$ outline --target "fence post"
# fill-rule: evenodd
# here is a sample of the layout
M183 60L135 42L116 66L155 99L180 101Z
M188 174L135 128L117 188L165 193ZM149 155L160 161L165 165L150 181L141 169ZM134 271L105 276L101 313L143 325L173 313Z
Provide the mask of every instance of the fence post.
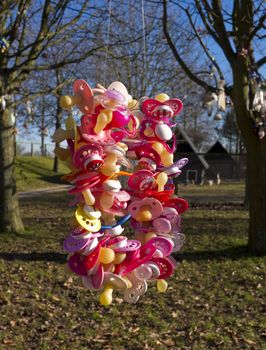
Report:
M34 145L35 144L31 143L31 157L33 157L34 153Z

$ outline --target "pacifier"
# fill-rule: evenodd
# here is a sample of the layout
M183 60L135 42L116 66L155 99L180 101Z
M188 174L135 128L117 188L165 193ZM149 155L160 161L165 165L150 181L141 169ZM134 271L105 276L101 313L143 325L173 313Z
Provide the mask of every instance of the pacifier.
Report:
M175 198L169 199L168 201L164 203L164 207L170 207L175 208L179 215L183 213L187 210L189 206L187 201L186 200L182 198L177 197Z
M112 294L114 289L117 290L125 290L128 288L128 284L124 278L113 273L109 272L105 272L104 275L104 279L103 283L105 287L103 292L100 297L100 303L105 306L110 305L112 301Z
M126 99L123 94L118 91L114 89L110 89L108 88L101 96L100 101L102 106L107 109L115 110L116 108L120 108L123 110L125 110L127 106L127 102Z
M79 128L81 134L83 138L86 142L97 144L103 146L109 145L113 145L116 143L121 141L125 136L125 135L124 131L120 130L114 130L116 131L108 130L103 130L101 131L97 134L93 131L94 125L93 121L92 123L92 118L96 118L95 116L91 115L83 115L81 119L81 125Z
M156 171L157 166L160 164L160 157L158 153L151 147L147 145L145 145L135 149L135 151L136 155L139 160L139 165L143 168L153 171Z
M160 270L160 275L157 277L160 279L165 279L169 277L173 274L174 270L174 267L170 260L164 257L153 257L149 260L152 262L156 264Z
M84 257L81 255L75 252L68 260L68 265L71 270L76 274L80 276L87 276L87 270L83 263L83 261Z
M75 105L77 105L81 112L84 113L89 113L93 108L94 99L92 90L86 81L80 79L75 81L73 87L74 92L74 96L62 96L60 99L60 106L65 109L70 109Z
M184 167L187 163L188 162L188 158L183 158L179 160L175 162L175 163L168 167L163 168L163 171L170 177L176 177L181 174L182 171L180 169Z
M163 210L162 204L157 200L153 198L145 198L141 200L136 200L131 203L128 208L128 210L131 215L135 220L140 221L150 221L160 216Z
M135 191L142 191L146 189L154 188L156 186L156 182L153 173L149 170L144 169L136 172L131 176L130 176L128 180L128 184L129 188Z
M141 109L145 115L145 116L154 120L157 121L169 122L169 119L176 115L180 113L183 107L182 101L176 98L173 98L168 100L164 102L161 102L155 99L147 99L143 101L141 105Z
M76 167L79 168L87 169L89 171L96 171L103 163L103 151L102 147L98 145L87 144L83 146L82 146L74 153L73 158L73 162Z
M75 217L80 226L81 226L85 229L90 232L98 232L101 228L101 221L98 219L90 219L90 218L83 209L82 207L78 207L75 213Z

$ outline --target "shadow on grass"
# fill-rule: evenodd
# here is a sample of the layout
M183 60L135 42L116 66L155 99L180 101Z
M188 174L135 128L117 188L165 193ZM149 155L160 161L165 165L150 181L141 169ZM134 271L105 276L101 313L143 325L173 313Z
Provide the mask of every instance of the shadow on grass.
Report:
M228 248L220 250L207 251L185 252L179 255L175 253L174 258L178 261L191 261L191 262L226 259L235 260L245 257L252 257L253 255L247 251L247 246L242 245ZM61 263L66 263L66 254L58 253L54 252L34 253L5 253L0 253L0 258L9 261L19 260L22 261L45 261Z
M67 184L66 182L61 179L62 178L62 174L57 174L49 176L42 175L44 176L40 176L40 180L41 179L46 182L56 184Z
M188 252L184 252L180 254L175 254L174 257L177 261L189 261L193 262L209 260L221 260L225 259L232 260L236 260L240 258L246 258L254 256L250 252L249 253L246 245L242 245L238 246L235 246L219 250L210 250L202 251Z
M13 261L17 260L26 262L37 261L42 261L53 262L62 263L62 264L66 262L66 254L58 253L54 252L34 253L6 253L2 252L1 254L0 252L0 259L6 260L9 261Z
M41 193L37 193L32 196L27 196L19 198L21 202L25 204L29 204L33 205L36 204L45 205L48 203L55 204L60 208L68 208L68 202L70 202L73 198L67 194L68 189L64 187L62 191L51 192L47 193L45 191ZM50 204L47 209L46 210L52 209L51 208Z

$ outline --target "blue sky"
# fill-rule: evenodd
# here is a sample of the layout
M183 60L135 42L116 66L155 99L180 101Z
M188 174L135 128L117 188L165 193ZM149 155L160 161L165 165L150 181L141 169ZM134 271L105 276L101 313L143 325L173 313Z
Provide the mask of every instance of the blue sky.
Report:
M211 38L203 38L207 40L207 45L210 51L216 59L223 71L227 82L230 84L231 82L231 73L230 68L225 57L222 52L216 44ZM24 132L21 132L18 136L18 140L29 141L35 140L39 141L40 137L37 129L33 130L30 130L30 132L25 132L25 130L20 130ZM259 40L254 43L255 54L259 57L266 54L266 40ZM101 0L96 2L99 7L99 3L103 8L106 7L106 15L108 18L108 13L109 1L105 0ZM232 8L233 1L227 0L223 0L222 2L228 10L230 12ZM265 79L266 73L266 69L265 64L260 71L260 72ZM53 132L52 128L49 132L50 133L46 139L46 143L51 143L50 137ZM103 30L107 31L107 22L106 26ZM148 6L147 5L148 1L147 0L146 5L144 0L144 5ZM139 3L141 7L141 0ZM125 4L128 6L129 2ZM229 27L228 30L232 30Z

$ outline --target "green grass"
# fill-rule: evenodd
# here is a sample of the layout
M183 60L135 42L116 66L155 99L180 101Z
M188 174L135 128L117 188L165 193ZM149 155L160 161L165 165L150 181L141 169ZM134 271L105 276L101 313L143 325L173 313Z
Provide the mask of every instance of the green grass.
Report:
M16 165L16 171L17 185L18 191L23 191L54 186L62 183L60 179L63 174L69 172L68 168L62 163L60 163L59 168L59 173L57 174L53 172L53 160L52 158L37 156L39 157L21 156L22 157L17 157L15 165Z
M178 190L179 188L179 195L189 199L196 199L201 202L213 202L217 201L230 202L243 202L244 198L245 190L245 185L244 181L238 181L234 182L223 182L219 185L213 184L212 186L206 185L200 186L202 185L191 185L193 184L185 185L179 185Z
M24 220L27 230L22 234L1 234L0 261L0 305L1 309L0 330L0 349L77 350L93 349L138 350L149 349L162 350L166 349L197 350L216 349L220 350L245 349L265 349L266 332L265 327L265 258L252 256L245 251L248 216L246 211L241 205L225 206L219 208L204 206L193 208L184 216L183 227L187 240L183 251L176 256L179 263L175 275L169 281L169 291L159 295L152 284L147 292L136 305L123 304L120 295L116 292L113 304L108 308L100 306L98 302L98 294L86 290L80 286L77 279L67 273L64 266L66 256L62 249L62 242L68 231L68 219L74 211L66 206L70 198L61 193L47 195L41 199L23 199L21 207Z

